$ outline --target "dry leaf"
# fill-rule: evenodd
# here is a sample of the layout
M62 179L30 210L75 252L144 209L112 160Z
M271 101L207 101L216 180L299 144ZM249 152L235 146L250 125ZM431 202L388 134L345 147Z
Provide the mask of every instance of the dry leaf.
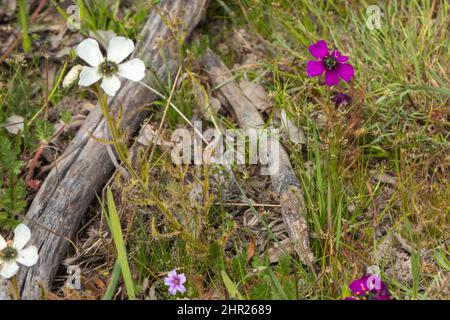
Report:
M293 122L289 119L285 110L283 109L281 112L281 119L282 125L284 129L287 133L291 142L294 144L304 144L306 143L306 139L303 130L299 127L295 126Z
M4 126L9 133L16 135L21 131L23 132L24 128L24 118L18 115L12 115L12 116L8 118Z
M164 140L161 135L160 133L159 136L157 130L155 130L153 126L149 124L147 124L142 129L137 141L141 144L145 146L147 146L151 144L156 142L156 144L160 146L173 147L174 144L172 142Z
M2 0L0 4L0 17L5 16L9 18L10 17L14 16L17 6L16 0Z
M250 261L254 255L255 251L255 243L253 239L251 239L249 245L247 256L247 261Z
M285 252L289 252L291 251L290 242L290 238L282 240L279 244L275 243L273 247L269 249L268 254L269 252L269 257L270 263L274 263L278 262L281 255Z
M193 88L195 97L198 104L200 108L202 114L207 117L212 118L220 111L221 107L221 102L210 94L205 87L193 80Z
M272 107L273 103L271 99L264 89L262 85L250 82L246 80L242 80L239 85L246 97L256 106L259 111L263 112Z

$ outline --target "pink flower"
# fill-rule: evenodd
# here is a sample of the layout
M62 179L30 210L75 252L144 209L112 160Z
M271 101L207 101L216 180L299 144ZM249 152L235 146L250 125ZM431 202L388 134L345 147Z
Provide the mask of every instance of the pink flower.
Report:
M168 273L168 277L165 278L165 285L169 286L168 292L172 295L176 295L177 291L181 292L182 293L186 292L186 288L182 285L186 282L186 278L184 274L181 274L177 275L177 273L175 269Z
M317 60L311 60L307 62L307 73L308 77L312 77L319 76L325 73L325 84L332 86L338 84L340 78L347 82L354 76L354 69L352 65L346 62L350 59L346 56L343 56L339 50L333 50L330 55L326 41L320 39L318 42L308 47L310 52Z
M345 299L347 300L391 300L390 294L388 289L386 285L381 279L381 278L375 275L366 275L359 279L356 279L348 286L354 295Z

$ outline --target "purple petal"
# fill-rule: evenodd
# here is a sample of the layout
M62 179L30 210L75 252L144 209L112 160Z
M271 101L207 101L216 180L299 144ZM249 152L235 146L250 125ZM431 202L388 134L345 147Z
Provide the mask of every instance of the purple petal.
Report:
M338 71L334 70L333 71L327 70L326 69L325 76L325 82L328 86L332 86L338 84L339 82Z
M347 56L343 56L339 50L334 50L332 54L336 59L339 63L344 63L348 61L349 59L349 57Z
M175 269L173 270L168 273L168 277L170 278L174 278L177 277L177 273Z
M384 300L388 301L386 300L391 300L391 297L388 295L377 295L376 298L376 300Z
M173 279L168 277L164 279L164 284L168 286L174 285L173 284Z
M360 295L367 291L368 291L367 284L366 285L368 277L366 276L365 276L360 279L357 279L352 282L349 286L350 290L356 295Z
M322 61L312 61L312 60L307 62L307 75L308 77L312 77L317 76L321 74L325 71L325 68Z
M184 293L186 292L186 288L182 285L177 285L177 287L176 287L179 292Z
M356 300L356 298L354 297L346 297L345 300Z
M176 295L177 290L176 286L170 286L168 290L169 294L174 295Z
M335 105L337 108L342 105L349 105L351 102L351 97L348 95L344 93L336 93L332 98L331 100L335 103Z
M186 278L185 274L179 274L178 277L180 284L182 284L186 282Z
M343 79L343 80L347 82L353 77L354 73L354 69L352 65L348 64L339 64L338 71L339 77Z
M320 40L314 44L310 46L309 45L309 50L312 55L316 58L323 58L329 55L329 51L327 47L326 41L322 40Z

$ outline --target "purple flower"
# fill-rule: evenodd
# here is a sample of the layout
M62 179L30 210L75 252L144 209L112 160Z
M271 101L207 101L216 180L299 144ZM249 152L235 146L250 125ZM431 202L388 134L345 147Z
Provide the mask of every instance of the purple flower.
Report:
M387 287L380 277L373 275L366 275L361 278L354 280L349 286L350 290L352 291L353 295L352 297L347 297L346 300L391 300L391 298Z
M332 86L338 84L340 78L347 82L354 76L354 69L351 64L345 63L350 59L346 56L343 56L339 50L333 50L330 55L326 41L320 39L318 42L308 47L310 52L317 60L311 60L307 62L307 73L308 77L312 77L319 76L325 73L325 84Z
M165 278L165 285L169 286L168 292L172 295L176 295L177 291L181 292L182 293L186 292L186 288L182 285L186 282L186 278L184 274L181 274L177 275L177 273L175 269L168 273L168 277Z
M344 93L336 93L332 98L331 100L335 103L335 107L337 108L341 106L341 105L346 106L350 104L352 100L350 96Z

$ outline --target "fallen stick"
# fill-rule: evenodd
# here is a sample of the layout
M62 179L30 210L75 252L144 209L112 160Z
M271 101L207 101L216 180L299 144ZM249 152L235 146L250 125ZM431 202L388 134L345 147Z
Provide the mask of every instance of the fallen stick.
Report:
M112 174L114 168L105 146L92 138L91 131L95 137L104 137L106 123L98 105L89 115L85 123L62 156L62 160L51 171L38 192L27 213L25 222L32 231L32 243L38 247L39 259L36 265L30 268L22 268L18 275L17 282L23 299L40 299L42 289L49 288L62 260L65 256L71 239L75 234L83 216L99 191ZM162 0L150 15L142 31L142 38L138 45L135 56L140 58L152 72L148 72L144 82L157 86L154 74L162 84L174 79L179 64L178 45L176 41L180 39L175 33L182 35L182 40L186 40L202 17L207 5L208 0ZM124 111L121 126L131 135L137 131L141 123L149 113L143 108L160 98L138 83L124 81L121 89L109 103L108 108L116 113L122 105ZM0 300L9 299L9 283L1 279L0 284ZM180 22L180 28L172 31L166 23L169 19L170 23Z
M307 220L306 219L306 207L302 190L301 191L300 184L290 163L289 155L277 139L271 139L271 143L279 144L279 169L276 173L271 175L272 184L280 199L283 219L287 226L291 242L295 250L304 264L311 266L315 260L310 247ZM264 128L265 123L254 104L247 97L238 85L233 79L231 72L226 66L209 48L207 54L203 57L202 62L203 69L206 71L212 84L232 108L238 120L240 127L244 129L257 128Z

